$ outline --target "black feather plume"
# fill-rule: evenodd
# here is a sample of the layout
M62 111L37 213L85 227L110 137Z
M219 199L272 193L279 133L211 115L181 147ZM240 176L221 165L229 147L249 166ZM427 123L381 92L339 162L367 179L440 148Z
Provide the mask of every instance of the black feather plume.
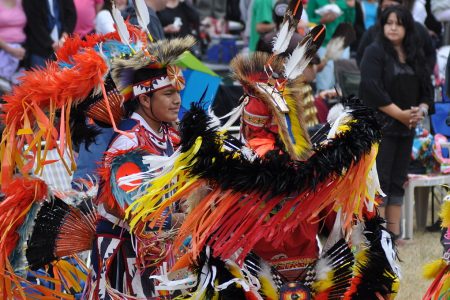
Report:
M59 199L56 200L46 201L38 212L32 234L27 243L26 257L31 270L36 270L50 263L58 258L55 254L56 240L61 226L64 221L65 217L69 212L69 205Z
M394 271L391 267L387 259L381 243L382 232L387 230L381 225L386 222L384 219L376 215L375 217L365 222L365 229L364 233L370 245L368 250L367 261L362 264L357 262L356 267L359 278L359 283L357 287L353 292L348 299L363 299L374 300L381 299L376 295L380 295L386 300L390 294L394 293L393 286L395 280L398 279ZM393 242L393 237L391 234L391 239Z
M215 182L225 189L232 189L240 192L257 191L263 194L268 192L273 195L280 195L314 189L317 184L335 176L339 176L353 164L358 162L364 155L370 152L373 144L379 142L381 137L380 129L372 110L362 105L355 99L346 99L343 104L352 108L350 115L358 122L353 122L350 130L339 134L338 137L316 147L312 156L307 161L292 161L288 154L276 152L267 154L264 159L258 158L250 161L235 151L221 151L220 144L216 141L220 138L216 132L217 128L205 129L211 120L207 113L197 105L192 105L191 110L185 114L180 127L182 146L182 151L189 150L198 136L202 136L202 145L195 158L197 162L190 167L190 173Z

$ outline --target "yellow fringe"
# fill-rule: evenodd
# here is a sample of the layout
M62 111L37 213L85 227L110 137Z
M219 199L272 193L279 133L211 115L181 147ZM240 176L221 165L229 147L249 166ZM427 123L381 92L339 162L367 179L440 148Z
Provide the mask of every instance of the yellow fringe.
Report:
M67 261L63 260L60 260L53 264L57 269L61 276L63 282L67 286L67 290L73 289L76 293L82 292L83 288L80 284L81 280L82 281L86 282L87 275L80 271L78 268Z
M441 259L437 259L423 266L423 277L426 279L432 279L436 277L447 265L445 261L444 260L440 258Z
M310 143L303 125L301 123L297 109L297 104L296 99L290 96L289 90L290 89L286 88L283 94L289 108L289 115L293 139L289 136L285 136L281 130L280 134L282 141L286 144L292 144L294 149L295 154L299 157L301 157L306 153L310 151Z
M398 277L396 276L394 276L395 278L392 285L392 292L389 296L389 300L391 300L395 299L397 295L400 288L400 281Z
M449 228L450 226L450 201L444 201L442 205L441 210L439 216L441 217L442 221L442 227Z
M197 180L197 177L188 177L184 170L187 162L195 163L194 157L200 149L202 142L202 137L198 137L192 147L187 152L183 153L177 158L171 171L151 182L151 186L147 190L146 194L132 203L126 210L126 219L131 217L130 226L132 230L138 222L162 206L168 199L164 199L165 195L171 192L175 192L175 194L170 197L174 199L184 191ZM177 182L173 183L176 178Z

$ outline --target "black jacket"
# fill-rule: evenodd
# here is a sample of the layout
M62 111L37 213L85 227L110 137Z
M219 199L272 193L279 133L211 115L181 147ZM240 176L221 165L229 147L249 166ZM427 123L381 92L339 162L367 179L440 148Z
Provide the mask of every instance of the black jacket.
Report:
M26 48L29 53L38 55L47 58L51 56L54 51L52 47L53 41L50 35L50 31L48 28L48 17L49 15L48 0L23 0L22 4L27 18L27 24L25 28L25 32L27 36L26 44ZM59 33L60 37L63 32L70 34L72 34L76 24L76 12L73 0L54 0L59 2L60 16L62 27Z
M359 94L364 104L372 108L376 108L388 105L394 103L402 109L408 109L412 106L417 106L421 103L428 104L430 114L434 113L434 91L431 80L431 77L422 75L425 78L420 78L416 71L410 71L412 75L407 75L399 79L398 74L400 69L408 68L413 69L407 65L398 63L392 56L387 54L380 42L373 42L365 51L360 65L361 75ZM393 134L408 135L412 132L405 126L401 125L401 123L378 111L378 119L381 123L384 134Z

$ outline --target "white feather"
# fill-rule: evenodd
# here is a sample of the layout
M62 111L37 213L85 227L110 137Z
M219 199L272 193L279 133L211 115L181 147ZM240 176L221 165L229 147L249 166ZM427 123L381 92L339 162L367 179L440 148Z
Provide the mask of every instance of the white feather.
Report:
M293 35L295 28L293 28L289 29L289 23L290 22L286 21L282 24L282 26L276 37L274 38L272 52L276 55L280 54L286 51L287 48Z
M349 111L344 110L333 123L331 128L327 136L328 140L329 139L335 138L336 134L340 131L338 131L338 127L343 124L350 121L352 118Z
M374 199L376 194L378 194L383 197L385 196L385 195L381 188L379 179L377 171L376 163L375 161L372 167L369 172L366 182L367 188L367 198L370 199ZM374 201L368 201L367 206L368 211L371 212L374 210Z
M368 243L367 239L364 234L365 227L363 222L358 222L354 227L353 225L351 236L351 244L359 249L361 247L369 246L368 245Z
M386 230L382 230L381 239L381 244L384 251L386 257L391 267L393 272L401 279L401 271L400 267L397 263L397 254L395 248L395 244L391 237L390 232L389 234Z
M272 286L276 287L276 285L273 279L271 272L271 267L265 262L261 262L261 269L259 273L258 274L258 278L260 278L262 277L269 281Z
M221 125L220 118L216 116L210 105L210 107L208 109L208 114L212 120L208 121L208 127L206 128L210 129L215 128L219 128Z
M327 115L327 121L329 124L333 124L344 111L344 106L340 103L338 103L333 106L332 106Z
M112 16L117 26L117 31L121 39L122 43L129 45L130 34L129 33L126 25L122 16L120 12L116 7L117 6L113 5L112 10Z
M334 245L341 239L343 238L342 221L342 210L343 209L339 208L336 214L335 222L326 242L323 248L322 253L325 253Z
M315 267L316 273L316 279L319 280L325 280L328 278L328 274L332 269L329 259L325 257L326 258L323 258L319 259Z
M229 117L228 121L220 128L221 132L223 130L229 130L229 129L242 114L243 109L246 104L246 101L242 101L242 103L237 107L236 107L229 113L224 116L220 117L220 119Z
M342 57L342 54L344 50L344 37L338 37L330 40L328 44L327 44L325 56L327 60L336 60Z
M147 32L148 31L147 27L150 22L150 18L148 8L144 0L133 0L134 5L136 13L137 19L139 25L142 29L143 30Z
M308 45L309 47L309 42L302 45L299 44L294 50L285 63L285 70L284 74L286 79L294 79L301 75L306 67L309 63L311 59L304 56L306 52Z

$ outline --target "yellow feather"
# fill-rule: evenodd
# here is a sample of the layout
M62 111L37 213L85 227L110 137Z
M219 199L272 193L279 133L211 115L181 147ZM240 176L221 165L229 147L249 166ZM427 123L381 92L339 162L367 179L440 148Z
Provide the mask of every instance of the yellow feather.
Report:
M440 217L442 218L442 227L449 228L450 226L450 201L444 201L442 205L440 213Z
M290 121L291 128L293 137L287 136L284 132L280 131L281 138L286 145L288 143L293 145L295 154L300 158L311 150L311 145L305 127L301 122L300 113L297 108L298 106L297 101L298 100L291 96L292 91L288 88L286 88L283 95L289 108L289 112L288 114Z
M400 281L398 277L396 277L393 282L392 287L392 292L389 296L389 299L391 300L395 299L396 296L399 290L400 286Z
M338 125L338 130L336 130L340 133L350 130L350 126L347 124L343 124L339 126Z
M438 274L440 272L447 266L446 262L442 259L437 259L437 260L430 262L423 266L423 277L426 279L431 279L435 278Z
M227 261L226 266L229 272L236 278L244 278L242 273L238 265L231 261Z
M327 278L322 280L315 281L312 285L312 287L316 293L322 292L327 290L328 289L333 286L333 281L334 273L332 270L327 273Z
M260 290L267 300L274 300L279 299L279 297L277 289L272 279L265 275L266 274L261 274L258 278L261 285L261 286Z
M157 211L165 202L163 201L169 201L169 199L164 199L165 195L171 192L175 192L170 198L174 199L194 183L195 183L198 177L188 177L184 169L186 165L186 162L194 163L194 157L199 150L202 143L202 138L198 137L192 147L186 152L181 154L175 161L172 169L168 173L156 178L151 182L151 186L147 189L147 193L143 196L135 201L126 209L126 218L131 218L130 223L131 230L135 227L138 222L150 214Z
M355 275L359 275L359 271L358 273L359 268L355 268L359 265L361 266L365 266L366 265L368 261L368 257L367 255L369 251L368 249L363 249L355 254L355 262L356 262L353 267L353 272Z

